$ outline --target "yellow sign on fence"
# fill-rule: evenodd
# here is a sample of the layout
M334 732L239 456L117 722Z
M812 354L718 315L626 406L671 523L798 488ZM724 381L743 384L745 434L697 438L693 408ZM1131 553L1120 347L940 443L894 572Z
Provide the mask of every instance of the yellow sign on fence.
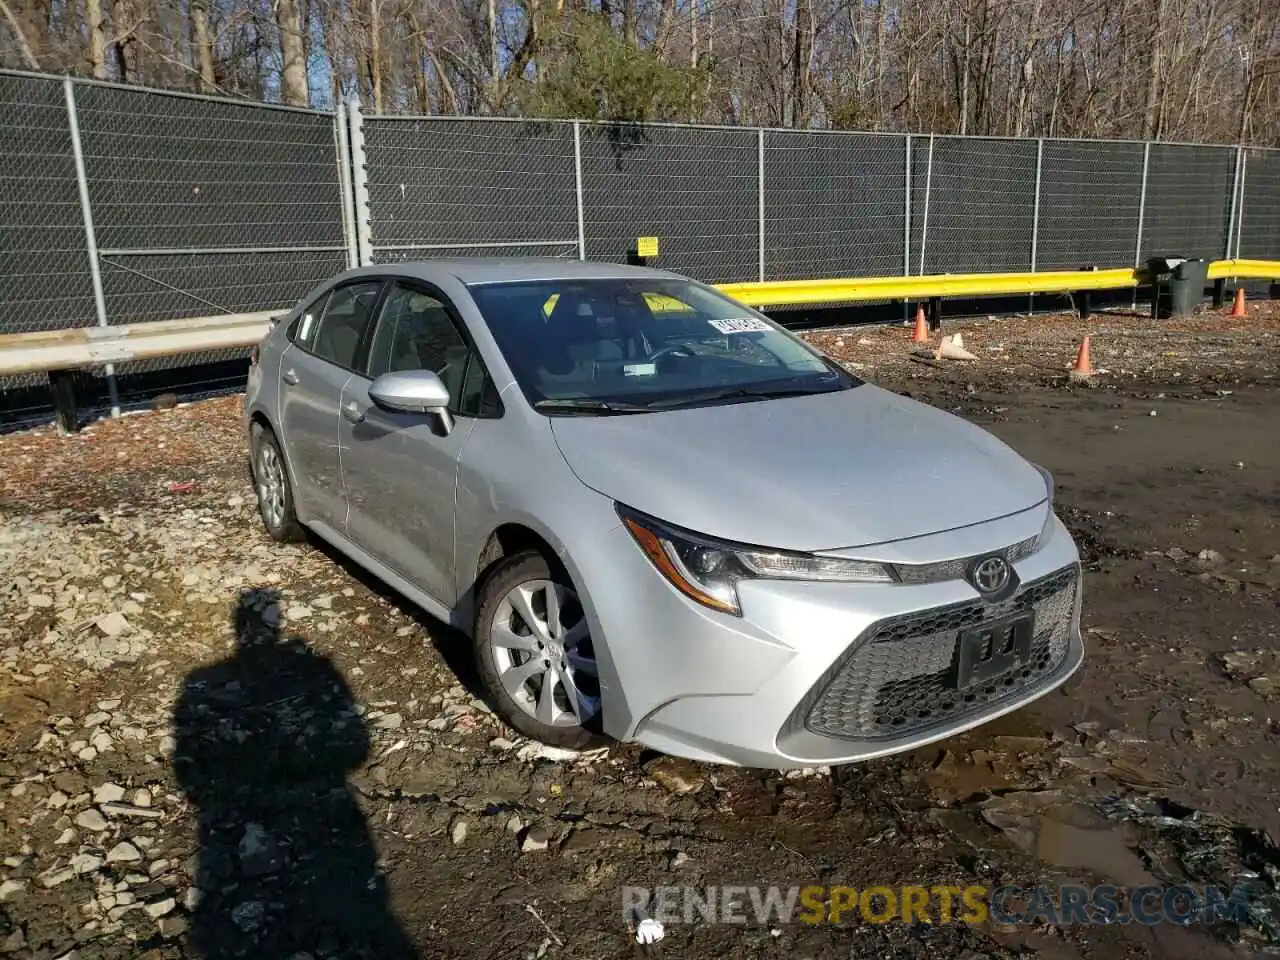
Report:
M659 238L655 236L641 237L636 238L636 255L643 258L648 258L657 257L659 253Z

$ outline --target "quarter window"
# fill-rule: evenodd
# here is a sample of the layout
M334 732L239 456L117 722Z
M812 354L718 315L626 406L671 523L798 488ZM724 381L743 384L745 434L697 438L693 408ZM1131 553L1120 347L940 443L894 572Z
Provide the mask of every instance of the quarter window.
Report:
M326 292L305 308L301 315L295 320L288 332L288 337L292 342L310 351L319 326L319 322L330 294Z

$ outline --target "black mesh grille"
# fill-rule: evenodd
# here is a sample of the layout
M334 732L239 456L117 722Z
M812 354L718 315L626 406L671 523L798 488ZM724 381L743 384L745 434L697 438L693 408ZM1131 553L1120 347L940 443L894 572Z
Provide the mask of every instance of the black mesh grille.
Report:
M1078 587L1078 567L1072 565L1026 586L1015 596L1001 603L968 602L880 622L865 633L815 686L810 707L808 698L799 706L809 730L821 736L856 739L891 739L932 727L954 723L1005 700L1023 694L1061 666L1068 652L1071 619ZM1031 611L1035 613L1035 631L1028 660L1003 674L960 691L952 680L960 630Z

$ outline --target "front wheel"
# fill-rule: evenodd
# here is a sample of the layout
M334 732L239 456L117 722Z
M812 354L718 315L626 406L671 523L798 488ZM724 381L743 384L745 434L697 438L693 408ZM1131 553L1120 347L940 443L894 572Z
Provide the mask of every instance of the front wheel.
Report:
M474 639L478 671L500 716L517 731L543 743L573 749L583 748L593 740L601 708L598 668L583 607L566 573L553 569L541 553L524 552L502 560L487 577L480 591Z

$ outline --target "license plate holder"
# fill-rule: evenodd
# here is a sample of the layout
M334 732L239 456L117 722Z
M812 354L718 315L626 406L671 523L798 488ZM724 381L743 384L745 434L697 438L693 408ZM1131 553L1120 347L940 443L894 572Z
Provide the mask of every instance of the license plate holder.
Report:
M1025 663L1029 658L1034 631L1034 615L1029 613L964 630L959 632L954 673L955 688L962 690L983 683Z

